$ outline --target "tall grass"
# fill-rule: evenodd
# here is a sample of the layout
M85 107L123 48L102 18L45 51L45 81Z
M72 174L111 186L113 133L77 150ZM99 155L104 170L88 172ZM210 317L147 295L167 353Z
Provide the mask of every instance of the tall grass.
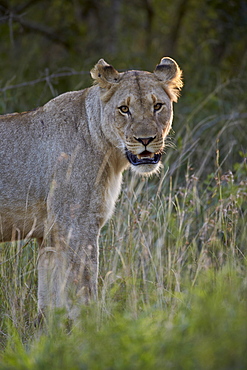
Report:
M37 254L34 244L23 246L19 243L1 246L1 346L3 350L1 368L12 369L71 369L150 369L154 368L163 369L244 369L246 365L245 349L247 341L247 314L246 295L247 291L246 254L247 227L246 222L246 162L238 165L235 175L230 173L219 176L219 168L202 183L193 175L186 174L185 185L174 189L172 178L164 179L161 175L157 184L150 185L148 179L139 179L126 172L123 191L113 218L102 232L100 240L100 294L98 302L82 309L81 320L68 332L61 311L45 324L42 330L34 327L36 312L36 279L35 266Z
M183 291L183 287L189 283L194 287L198 280L205 271L212 269L216 271L229 264L240 272L246 267L246 239L247 235L246 216L246 180L234 184L234 175L230 173L220 176L217 168L216 173L211 175L201 184L194 175L186 175L185 186L174 190L171 177L165 184L161 176L160 183L153 187L149 185L146 179L137 182L135 178L129 179L129 185L124 191L118 205L119 210L102 236L101 269L103 299L112 286L114 294L119 294L119 288L123 300L123 292L130 309L137 313L140 307L148 307L153 304L162 309L172 302L174 293ZM245 161L239 168L244 180L247 176ZM160 187L166 188L161 192ZM235 176L240 176L238 171ZM118 288L116 293L116 282Z
M151 179L134 177L129 171L125 173L122 192L113 217L100 234L100 249L99 301L82 308L81 319L75 324L68 326L63 312L57 312L40 327L35 327L37 278L36 272L37 250L34 241L24 245L20 243L0 245L0 349L0 369L204 369L246 369L247 317L247 277L246 273L247 235L247 191L246 134L243 128L244 116L241 103L233 108L226 97L229 91L223 87L206 99L198 109L195 105L190 113L178 114L175 125L177 150L168 149L163 168L159 176ZM208 114L214 106L214 115Z

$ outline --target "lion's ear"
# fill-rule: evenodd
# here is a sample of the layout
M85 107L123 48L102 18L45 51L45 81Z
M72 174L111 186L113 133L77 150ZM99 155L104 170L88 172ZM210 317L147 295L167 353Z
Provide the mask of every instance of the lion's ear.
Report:
M92 77L95 81L95 83L98 83L100 87L105 88L110 88L112 84L118 83L120 75L118 71L116 70L110 65L103 60L105 59L100 59L98 62L90 72Z
M154 73L159 80L164 82L166 92L167 92L171 99L171 100L176 102L179 96L179 92L181 89L183 85L182 76L182 72L177 63L172 59L168 57L165 57L161 59L160 64L157 65L154 71Z

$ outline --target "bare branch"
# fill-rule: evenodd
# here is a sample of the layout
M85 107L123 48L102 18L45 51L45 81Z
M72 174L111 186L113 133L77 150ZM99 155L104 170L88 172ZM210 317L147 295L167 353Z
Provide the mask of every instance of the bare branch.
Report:
M11 13L12 20L20 24L24 29L41 34L50 40L54 42L62 44L62 45L68 49L70 48L70 44L52 30L43 26L43 25L37 23L31 22L25 20L20 16L12 14Z
M42 82L48 82L52 79L62 77L77 75L80 75L89 74L89 71L78 71L80 72L75 71L71 71L69 72L64 72L53 74L37 79L31 81L25 82L19 84L7 86L3 88L0 88L0 92L4 92L8 90L11 90L28 86L32 86Z
M44 0L30 0L26 2L26 3L18 5L17 6L15 10L15 13L20 13L24 11L30 7L34 5L39 2L43 1L44 3Z
M41 0L31 0L21 6L14 8L9 8L8 2L1 0L0 3L0 10L2 15L1 20L2 23L6 23L10 21L18 23L22 26L22 28L29 32L33 32L38 33L42 35L52 41L63 45L65 48L70 49L70 43L65 40L61 35L60 37L59 31L56 32L49 27L45 27L41 24L29 21L24 19L23 15L19 15L18 13L26 9L31 6L40 1Z

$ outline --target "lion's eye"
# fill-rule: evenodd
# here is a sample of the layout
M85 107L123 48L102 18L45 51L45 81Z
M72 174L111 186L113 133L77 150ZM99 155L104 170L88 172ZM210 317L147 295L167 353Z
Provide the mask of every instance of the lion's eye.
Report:
M118 108L121 112L125 114L129 113L129 109L128 106L124 105L122 106L121 106Z
M156 103L154 106L154 111L156 112L160 110L162 108L163 104L161 103Z

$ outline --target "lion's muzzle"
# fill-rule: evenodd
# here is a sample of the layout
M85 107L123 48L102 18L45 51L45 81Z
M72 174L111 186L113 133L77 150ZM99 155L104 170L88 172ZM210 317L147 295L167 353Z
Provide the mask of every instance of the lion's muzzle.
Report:
M161 155L160 153L156 153L153 151L148 150L147 146L152 142L153 142L156 137L156 136L144 138L138 138L134 136L135 140L140 143L144 146L143 151L138 154L135 154L131 151L126 148L125 150L126 152L126 156L130 163L135 166L148 164L155 165L160 161Z
M126 148L125 150L127 159L131 164L135 166L147 164L151 164L155 165L156 164L160 161L161 157L161 154L155 154L146 150L145 150L141 153L137 155L136 155L131 152Z

